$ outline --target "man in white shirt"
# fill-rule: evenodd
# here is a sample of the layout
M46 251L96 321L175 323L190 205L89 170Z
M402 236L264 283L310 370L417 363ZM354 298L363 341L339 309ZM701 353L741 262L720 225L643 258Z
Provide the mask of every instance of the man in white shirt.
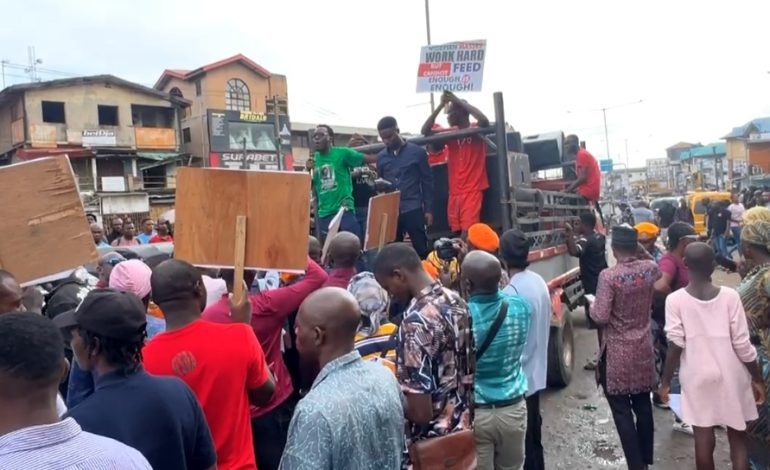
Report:
M24 313L10 313L0 316L0 337L4 338L0 345L0 468L6 470L49 469L55 468L62 470L109 468L125 470L151 470L150 464L138 451L117 441L83 431L76 421L70 417L61 421L56 407L58 385L67 373L67 364L64 357L62 336L51 320L43 316Z
M740 246L740 237L742 217L745 211L744 205L739 200L739 196L737 193L732 195L732 203L726 208L730 213L730 228L734 242L734 249L738 249Z
M531 305L532 313L526 345L522 357L523 369L527 377L528 385L526 396L528 417L525 441L526 458L524 470L545 470L541 433L542 419L540 413L539 392L546 388L547 363L548 359L548 344L552 311L550 296L548 286L541 276L527 269L531 240L518 228L504 233L500 240L500 253L510 278L508 285L502 292L521 296Z

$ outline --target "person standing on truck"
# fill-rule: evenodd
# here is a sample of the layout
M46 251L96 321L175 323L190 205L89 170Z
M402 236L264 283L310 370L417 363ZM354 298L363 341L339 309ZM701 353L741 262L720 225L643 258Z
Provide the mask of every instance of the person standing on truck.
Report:
M586 149L581 148L579 139L577 135L572 134L567 136L564 141L564 152L566 156L574 156L577 178L564 190L567 192L576 192L590 203L593 203L601 218L603 218L598 202L600 197L601 185L601 172L597 160Z
M530 325L526 343L522 357L522 366L527 379L528 388L526 394L527 416L527 426L525 440L525 455L524 470L545 470L541 431L542 421L540 410L540 391L546 388L548 349L552 311L549 289L544 279L532 270L526 269L529 265L528 258L532 241L519 229L505 231L500 240L500 253L510 278L509 284L503 289L503 293L511 295L519 295L529 303L532 309Z
M489 186L486 168L486 144L480 134L446 140L448 183L449 197L447 207L448 222L451 230L464 236L471 225L480 222L483 193ZM444 91L440 104L424 123L421 131L423 135L429 136L444 130L455 130L476 127L484 128L490 125L489 119L480 110L448 91ZM442 129L435 126L436 118L443 108L447 108L447 119L451 129ZM470 120L471 115L477 120L473 125Z
M565 231L567 248L571 256L579 258L580 276L585 294L595 296L600 272L608 267L606 255L606 237L596 231L596 215L592 212L585 212L580 215L580 221L573 230L571 224L565 224ZM591 320L588 302L585 302L585 310L589 328L597 329L596 324ZM592 370L597 366L595 358L586 364L585 369ZM601 333L599 333L599 343L601 343Z
M413 247L421 259L425 258L429 251L426 227L430 227L433 223L432 205L433 201L433 174L428 163L427 153L423 147L407 142L401 137L399 128L395 118L388 116L380 120L377 127L381 139L386 147L377 156L377 171L380 177L391 183L394 189L400 190L400 205L396 241L402 241L404 233L408 233Z
M313 134L313 142L316 151L312 159L308 160L308 169L314 169L313 178L313 186L316 196L316 221L319 225L321 236L325 238L332 220L342 207L345 210L338 230L352 232L361 238L362 231L354 212L353 187L351 173L355 168L364 165L365 161L374 159L347 147L337 147L333 145L334 133L331 127L324 125L318 125Z

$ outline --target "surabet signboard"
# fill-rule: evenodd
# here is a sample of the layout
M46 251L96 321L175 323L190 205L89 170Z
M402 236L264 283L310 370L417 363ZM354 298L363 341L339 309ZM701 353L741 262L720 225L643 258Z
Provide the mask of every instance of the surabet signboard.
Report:
M441 92L445 90L456 92L481 91L485 56L486 56L486 40L476 40L436 45L426 46L421 49L420 63L418 69L417 92Z

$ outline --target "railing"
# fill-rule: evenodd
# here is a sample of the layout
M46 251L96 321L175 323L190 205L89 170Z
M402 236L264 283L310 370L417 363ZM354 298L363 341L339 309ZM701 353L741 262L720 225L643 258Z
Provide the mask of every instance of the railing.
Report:
M143 176L143 189L149 192L167 190L175 190L176 186L176 176Z

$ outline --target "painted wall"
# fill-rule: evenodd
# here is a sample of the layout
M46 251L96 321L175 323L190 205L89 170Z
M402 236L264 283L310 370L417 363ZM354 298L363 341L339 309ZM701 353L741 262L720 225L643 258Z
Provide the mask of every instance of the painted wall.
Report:
M82 130L106 129L114 130L116 134L116 147L136 148L135 130L133 124L131 104L172 108L174 107L166 100L125 88L102 83L68 87L30 90L25 92L25 111L27 116L28 136L37 135L37 144L82 144ZM42 101L65 102L65 124L44 123L42 115ZM98 105L118 106L118 126L99 125L98 114ZM50 128L55 128L55 142L41 142L41 139L48 139L52 134ZM174 127L173 131L175 136L177 131Z

